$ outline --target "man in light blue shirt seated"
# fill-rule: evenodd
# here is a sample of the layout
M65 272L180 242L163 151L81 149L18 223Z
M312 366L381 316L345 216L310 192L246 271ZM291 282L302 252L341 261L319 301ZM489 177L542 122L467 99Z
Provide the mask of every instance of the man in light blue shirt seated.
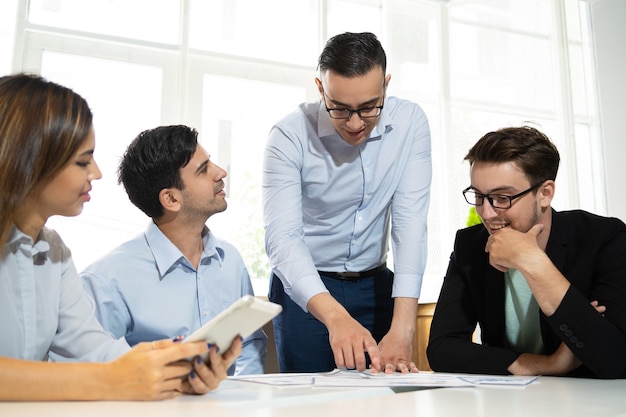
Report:
M247 270L240 254L234 246L216 237L205 224L209 217L226 209L227 205L223 180L227 172L212 162L209 155L197 141L197 131L185 126L162 126L142 133L130 144L119 166L119 182L123 184L131 201L152 219L144 233L118 247L91 265L81 273L84 289L95 301L97 316L103 327L117 337L125 337L131 346L141 342L189 335L206 323L239 298L247 294L254 295ZM267 336L259 329L243 341L242 353L228 371L229 375L264 373Z

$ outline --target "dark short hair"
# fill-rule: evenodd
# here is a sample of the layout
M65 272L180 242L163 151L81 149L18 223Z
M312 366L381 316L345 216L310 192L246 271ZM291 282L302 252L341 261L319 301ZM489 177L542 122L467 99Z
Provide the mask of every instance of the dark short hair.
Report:
M475 162L498 163L514 162L524 173L532 185L547 180L555 180L560 162L560 157L557 148L545 134L535 128L527 126L504 128L485 134L469 151L465 158L472 166Z
M160 191L167 188L185 189L180 170L188 164L197 148L197 138L198 134L195 129L182 125L175 125L171 126L163 126L141 132L128 147L120 163L118 170L118 182L123 185L131 202L151 218L158 219L165 213L159 199Z
M318 69L322 72L330 70L344 77L352 77L364 75L376 67L381 67L384 75L386 71L386 54L381 44L375 35L369 32L357 33L346 32L335 36L329 39L318 60Z

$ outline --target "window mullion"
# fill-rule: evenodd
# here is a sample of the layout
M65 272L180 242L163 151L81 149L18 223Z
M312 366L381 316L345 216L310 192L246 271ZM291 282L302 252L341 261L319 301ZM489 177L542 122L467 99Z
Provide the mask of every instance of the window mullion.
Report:
M572 83L571 78L566 18L564 0L552 0L553 16L553 29L552 46L555 71L556 85L558 90L556 107L557 117L562 134L564 148L561 153L568 163L565 164L568 188L569 204L572 208L580 206L580 202L578 186L577 157L575 139L575 124L573 110Z

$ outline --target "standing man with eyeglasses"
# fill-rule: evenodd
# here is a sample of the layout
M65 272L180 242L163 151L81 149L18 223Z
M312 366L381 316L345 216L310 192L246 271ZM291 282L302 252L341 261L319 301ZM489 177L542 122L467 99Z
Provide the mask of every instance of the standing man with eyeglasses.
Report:
M556 212L551 206L560 157L556 148L546 135L531 127L512 127L488 133L473 146L465 158L470 164L471 185L462 192L467 202L475 206L483 224L457 231L454 248L432 322L428 351L429 364L435 371L490 374L541 375L561 375L606 378L626 378L626 226L619 219L602 217L580 210ZM472 339L478 323L483 344L474 343Z
M280 372L318 372L341 368L365 370L369 365L374 372L418 372L412 357L412 343L415 330L417 305L427 254L427 221L431 176L430 132L426 116L417 104L385 95L391 77L386 72L386 55L376 36L370 33L346 33L330 38L318 60L319 77L315 80L320 96L319 102L301 104L298 109L277 123L271 130L264 155L263 196L267 251L272 269L269 298L283 306L283 312L273 321ZM386 267L390 235L394 258L394 273Z

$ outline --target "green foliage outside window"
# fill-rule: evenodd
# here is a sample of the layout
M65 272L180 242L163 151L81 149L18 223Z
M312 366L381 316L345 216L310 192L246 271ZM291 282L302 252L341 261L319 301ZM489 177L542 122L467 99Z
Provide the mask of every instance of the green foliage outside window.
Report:
M469 227L477 224L481 224L482 223L481 219L477 213L475 207L471 206L469 210L469 214L467 219L466 226Z

